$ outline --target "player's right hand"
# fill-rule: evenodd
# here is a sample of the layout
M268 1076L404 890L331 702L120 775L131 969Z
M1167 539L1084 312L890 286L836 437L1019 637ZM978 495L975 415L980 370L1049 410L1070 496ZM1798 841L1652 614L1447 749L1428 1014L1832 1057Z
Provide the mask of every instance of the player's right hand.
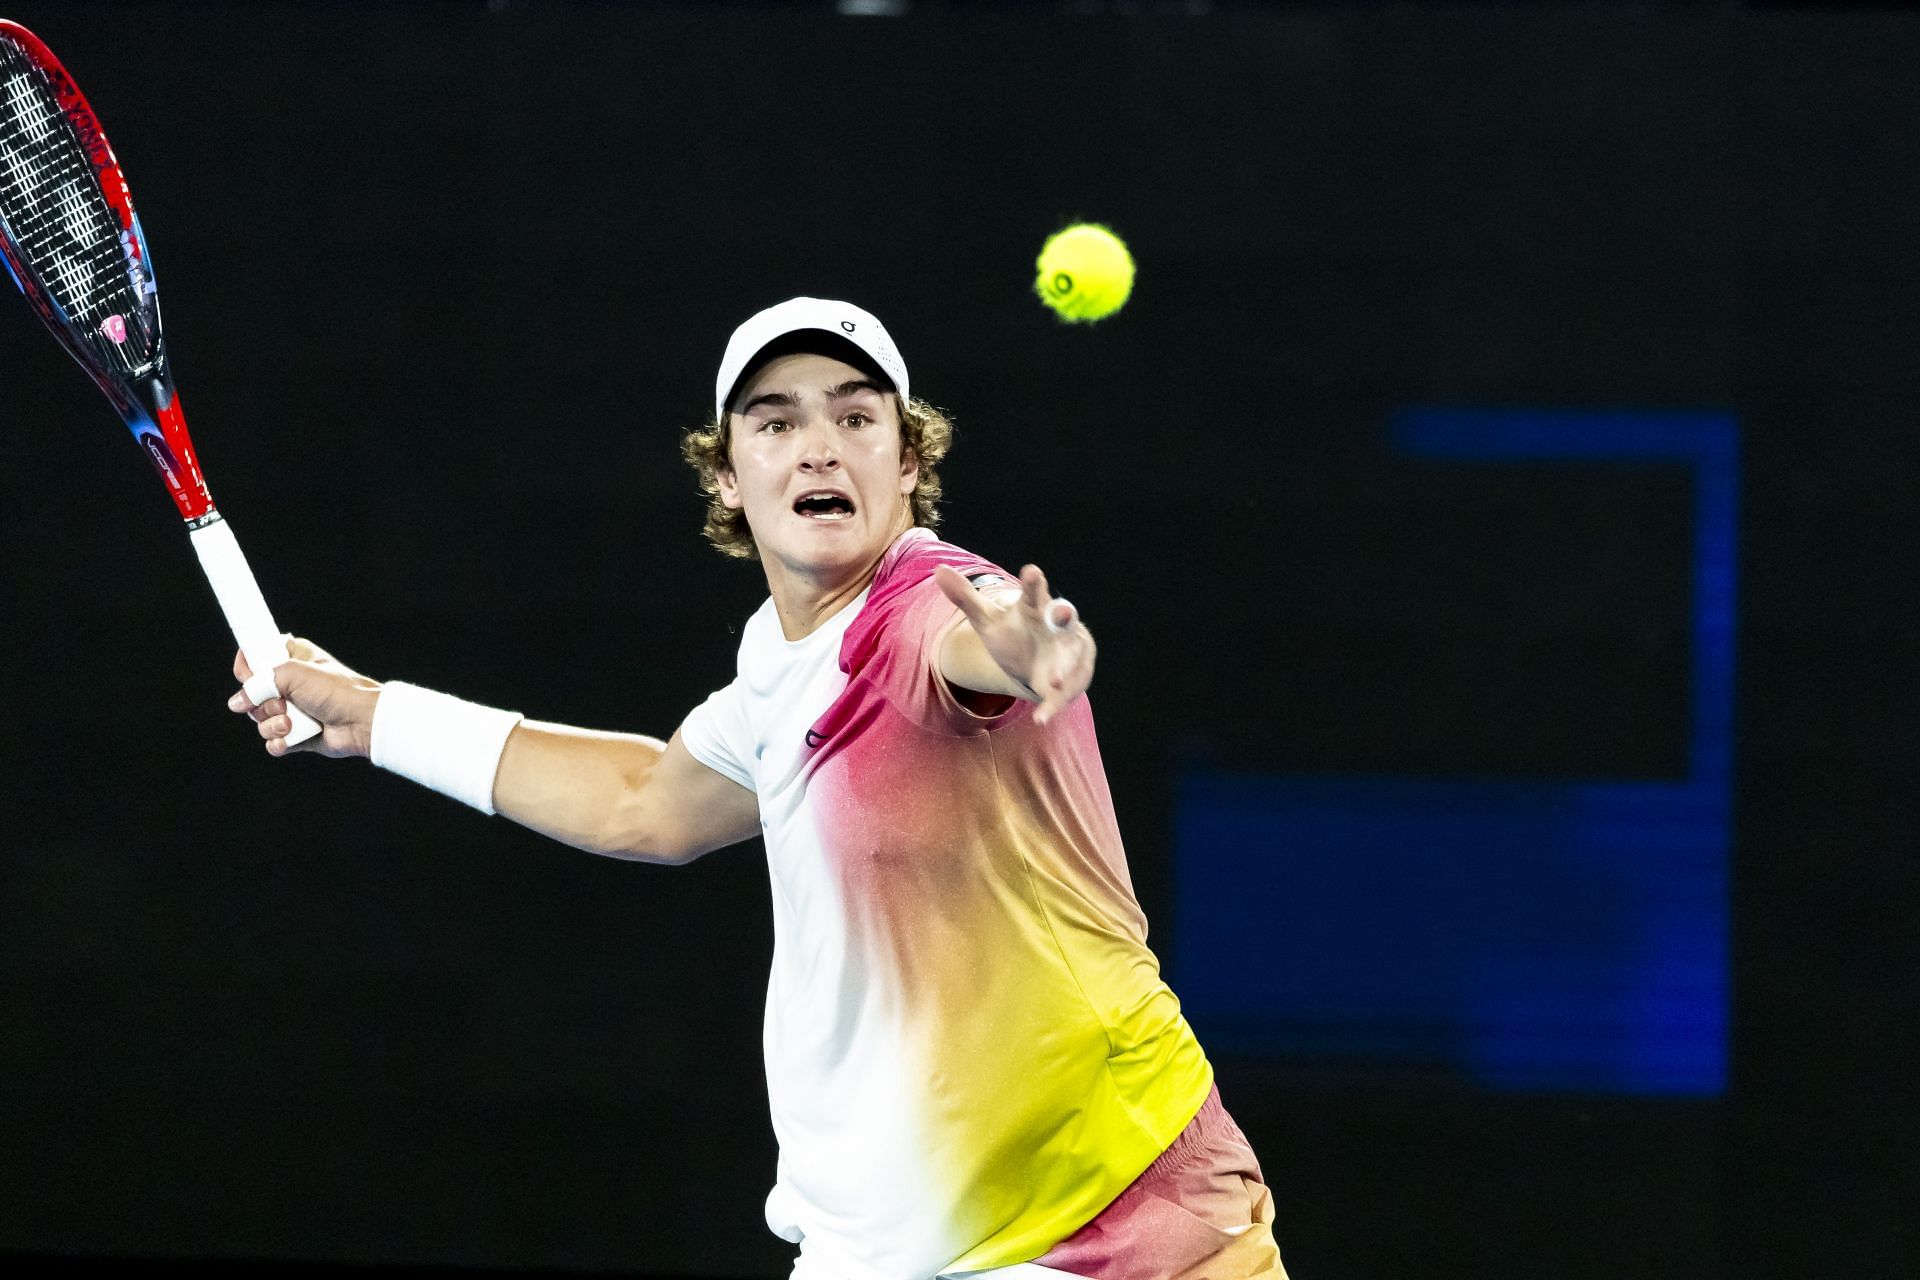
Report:
M311 751L333 758L370 755L372 720L381 685L349 669L308 640L287 636L290 660L274 668L275 683L285 697L270 698L256 706L242 688L228 701L228 708L253 720L269 754L277 757L293 752ZM288 700L323 726L322 733L290 749L284 740L292 725L285 706ZM254 674L243 653L236 654L233 670L235 678L243 683Z

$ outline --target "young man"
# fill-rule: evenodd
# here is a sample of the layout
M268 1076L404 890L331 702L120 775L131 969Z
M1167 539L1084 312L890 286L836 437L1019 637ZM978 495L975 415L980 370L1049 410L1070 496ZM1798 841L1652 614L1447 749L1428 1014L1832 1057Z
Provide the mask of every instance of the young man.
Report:
M304 749L358 756L589 852L672 864L762 834L774 884L775 947L765 1014L766 1069L780 1160L766 1221L800 1248L795 1280L914 1280L973 1273L1130 1279L1283 1275L1256 1159L1213 1091L1211 1069L1146 945L1085 698L1096 655L1092 635L1033 565L1012 576L931 534L949 428L936 409L910 396L907 368L876 318L845 303L797 297L752 317L732 335L716 382L715 419L684 443L710 497L707 535L726 553L758 557L771 594L744 629L736 680L698 706L669 741L548 725L401 683L368 681L301 641L274 677L283 694L326 726ZM243 692L229 705L252 716L276 756L290 727L279 698L254 708Z

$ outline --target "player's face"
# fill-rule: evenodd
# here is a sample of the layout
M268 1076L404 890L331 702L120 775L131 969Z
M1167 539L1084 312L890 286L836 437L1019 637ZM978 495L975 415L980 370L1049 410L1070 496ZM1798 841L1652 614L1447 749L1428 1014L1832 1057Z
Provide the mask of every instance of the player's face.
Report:
M743 510L763 561L810 574L871 565L912 521L909 500L918 476L918 460L904 452L895 398L863 370L829 356L799 353L776 358L755 374L736 397L730 415L730 467L718 471L720 495L727 506Z

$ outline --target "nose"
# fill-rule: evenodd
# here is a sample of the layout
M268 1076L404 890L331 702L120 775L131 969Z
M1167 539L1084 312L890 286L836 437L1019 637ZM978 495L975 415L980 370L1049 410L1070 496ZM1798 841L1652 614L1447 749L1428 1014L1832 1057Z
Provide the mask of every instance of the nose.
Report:
M840 464L837 449L837 443L830 425L816 422L803 428L800 466L803 471L818 472L836 470Z

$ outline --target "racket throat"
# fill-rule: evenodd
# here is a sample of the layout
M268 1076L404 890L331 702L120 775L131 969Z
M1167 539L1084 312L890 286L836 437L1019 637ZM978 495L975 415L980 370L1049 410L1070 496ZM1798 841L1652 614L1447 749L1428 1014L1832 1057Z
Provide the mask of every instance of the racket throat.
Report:
M177 413L175 391L164 371L156 366L154 370L135 378L132 385L147 414L157 421L170 413Z
M181 515L192 526L214 511L207 485L201 470L178 397L165 375L156 373L135 380L125 389L133 394L121 407L123 415L136 440L155 467Z

